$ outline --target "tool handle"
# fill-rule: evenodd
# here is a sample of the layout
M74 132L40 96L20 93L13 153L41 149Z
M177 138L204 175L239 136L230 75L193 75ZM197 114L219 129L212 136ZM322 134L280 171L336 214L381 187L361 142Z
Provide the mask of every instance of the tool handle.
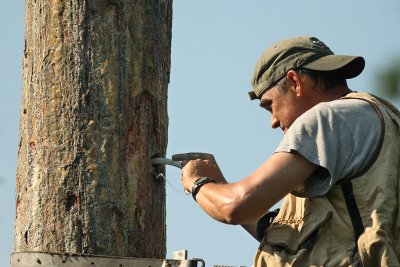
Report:
M175 161L171 159L159 157L157 158L152 158L151 160L153 165L169 165L182 169L182 163L179 161Z

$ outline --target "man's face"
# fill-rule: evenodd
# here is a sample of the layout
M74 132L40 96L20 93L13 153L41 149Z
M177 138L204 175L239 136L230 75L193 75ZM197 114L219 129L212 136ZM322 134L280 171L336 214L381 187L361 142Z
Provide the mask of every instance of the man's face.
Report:
M270 112L271 116L271 127L275 129L276 128L280 127L284 133L285 133L297 118L303 113L307 110L306 106L303 102L301 97L297 94L295 89L290 87L285 91L280 90L276 85L274 87L266 91L261 95L260 102L260 106L264 108Z

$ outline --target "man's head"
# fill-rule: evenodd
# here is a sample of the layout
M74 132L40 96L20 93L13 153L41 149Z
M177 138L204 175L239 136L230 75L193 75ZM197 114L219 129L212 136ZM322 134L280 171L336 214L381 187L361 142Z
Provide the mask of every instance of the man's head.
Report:
M334 55L332 51L323 43L314 37L297 37L280 42L265 51L257 63L254 73L252 83L254 91L249 92L251 99L260 99L260 106L268 110L271 114L271 125L274 129L280 127L285 133L291 125L300 115L320 102L333 100L338 98L349 91L347 86L346 79L354 77L361 73L365 64L363 57Z
M262 93L270 88L283 78L285 77L289 70L295 70L299 69L315 71L334 79L349 79L355 77L361 73L365 64L363 57L354 56L336 55L321 41L314 37L306 36L301 36L284 40L265 50L256 65L251 83L254 91L248 93L251 99L259 99Z

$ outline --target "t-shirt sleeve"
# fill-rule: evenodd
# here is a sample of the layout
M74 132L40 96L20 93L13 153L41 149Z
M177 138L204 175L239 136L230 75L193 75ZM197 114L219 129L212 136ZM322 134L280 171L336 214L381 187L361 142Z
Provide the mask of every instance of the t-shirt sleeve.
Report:
M299 117L292 125L284 136L275 153L296 151L312 163L320 167L307 179L305 183L293 192L296 196L311 197L320 196L326 194L335 183L344 178L355 175L363 170L372 158L378 146L381 133L380 120L379 116L375 109L367 102L363 100L353 99L345 99L329 102L320 103Z

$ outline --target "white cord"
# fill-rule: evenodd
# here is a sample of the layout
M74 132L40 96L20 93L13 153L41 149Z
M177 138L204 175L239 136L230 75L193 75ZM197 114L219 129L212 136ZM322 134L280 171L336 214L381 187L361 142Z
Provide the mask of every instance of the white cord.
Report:
M172 182L171 184L161 172L157 177L160 177L161 176L171 188L175 190L176 192L181 193L187 194L183 191L183 192L182 191L177 189L177 188L172 185Z

